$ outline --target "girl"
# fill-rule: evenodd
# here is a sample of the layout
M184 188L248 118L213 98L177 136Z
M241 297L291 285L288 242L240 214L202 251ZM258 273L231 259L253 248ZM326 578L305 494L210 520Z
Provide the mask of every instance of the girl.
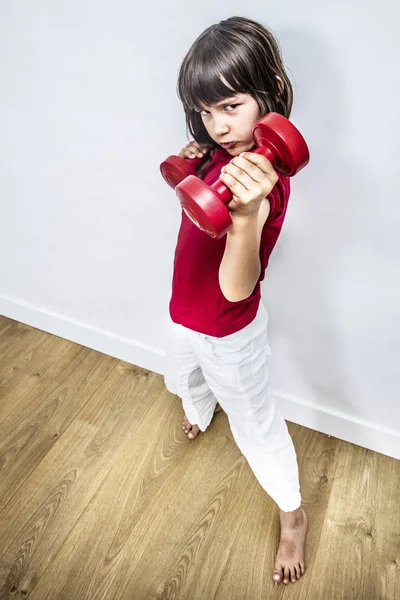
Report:
M292 87L284 68L278 44L271 32L255 21L239 17L232 17L208 28L196 40L184 59L179 72L178 93L184 108L188 130L194 139L179 153L182 158L206 157L199 174L209 186L219 178L234 194L229 205L234 227L219 241L198 229L183 212L175 254L170 313L173 322L164 380L168 389L182 398L184 412L183 429L191 440L206 430L216 409L222 407L228 418L233 437L261 485L279 506L281 536L273 576L274 582L295 583L305 572L304 545L307 528L307 516L301 505L296 453L284 419L276 408L269 384L267 363L270 352L267 334L268 314L260 298L260 284L283 223L289 198L290 186L288 178L276 173L272 165L265 157L250 152L254 145L251 127L266 113L273 111L289 117L292 104Z

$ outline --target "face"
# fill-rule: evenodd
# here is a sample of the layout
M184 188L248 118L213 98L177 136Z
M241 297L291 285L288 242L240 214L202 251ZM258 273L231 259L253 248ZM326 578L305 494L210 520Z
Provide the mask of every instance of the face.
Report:
M223 101L212 106L203 106L201 111L202 121L210 137L218 144L227 150L231 156L236 156L245 151L251 150L254 146L254 141L252 135L252 130L253 126L261 117L261 111L255 99L250 94L237 93L233 93L233 95Z

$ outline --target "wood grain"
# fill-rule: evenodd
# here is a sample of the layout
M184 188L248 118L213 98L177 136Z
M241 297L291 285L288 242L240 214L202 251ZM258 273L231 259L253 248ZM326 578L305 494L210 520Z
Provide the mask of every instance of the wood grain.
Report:
M0 330L0 599L61 600L260 600L285 597L300 600L400 600L400 463L396 460L288 422L298 458L303 505L309 517L305 574L298 583L275 586L271 579L279 537L278 507L261 488L233 441L225 414L217 414L207 432L191 442L181 431L181 402L166 390L161 376L2 317Z

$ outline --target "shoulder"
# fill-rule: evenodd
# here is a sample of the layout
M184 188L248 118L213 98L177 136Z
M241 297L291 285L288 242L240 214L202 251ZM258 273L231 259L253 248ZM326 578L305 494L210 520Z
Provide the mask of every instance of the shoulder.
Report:
M271 221L283 218L286 212L290 195L290 178L284 175L280 174L278 180L271 192L267 197L270 209L267 219Z
M276 226L277 225L282 224L287 208L290 195L290 182L289 178L283 175L279 174L279 178L273 189L267 197L263 201L260 207L258 222L258 231L261 236L266 225Z

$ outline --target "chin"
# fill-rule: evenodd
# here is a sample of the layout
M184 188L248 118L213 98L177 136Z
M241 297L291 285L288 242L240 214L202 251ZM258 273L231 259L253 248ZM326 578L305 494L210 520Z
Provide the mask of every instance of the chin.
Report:
M240 144L240 146L235 148L229 149L226 151L232 156L238 156L243 152L249 152L255 149L255 145L253 140L252 143L246 144Z
M234 156L238 156L241 152L246 151L247 145L248 144L239 143L238 145L231 149L228 149L227 151L230 155Z

